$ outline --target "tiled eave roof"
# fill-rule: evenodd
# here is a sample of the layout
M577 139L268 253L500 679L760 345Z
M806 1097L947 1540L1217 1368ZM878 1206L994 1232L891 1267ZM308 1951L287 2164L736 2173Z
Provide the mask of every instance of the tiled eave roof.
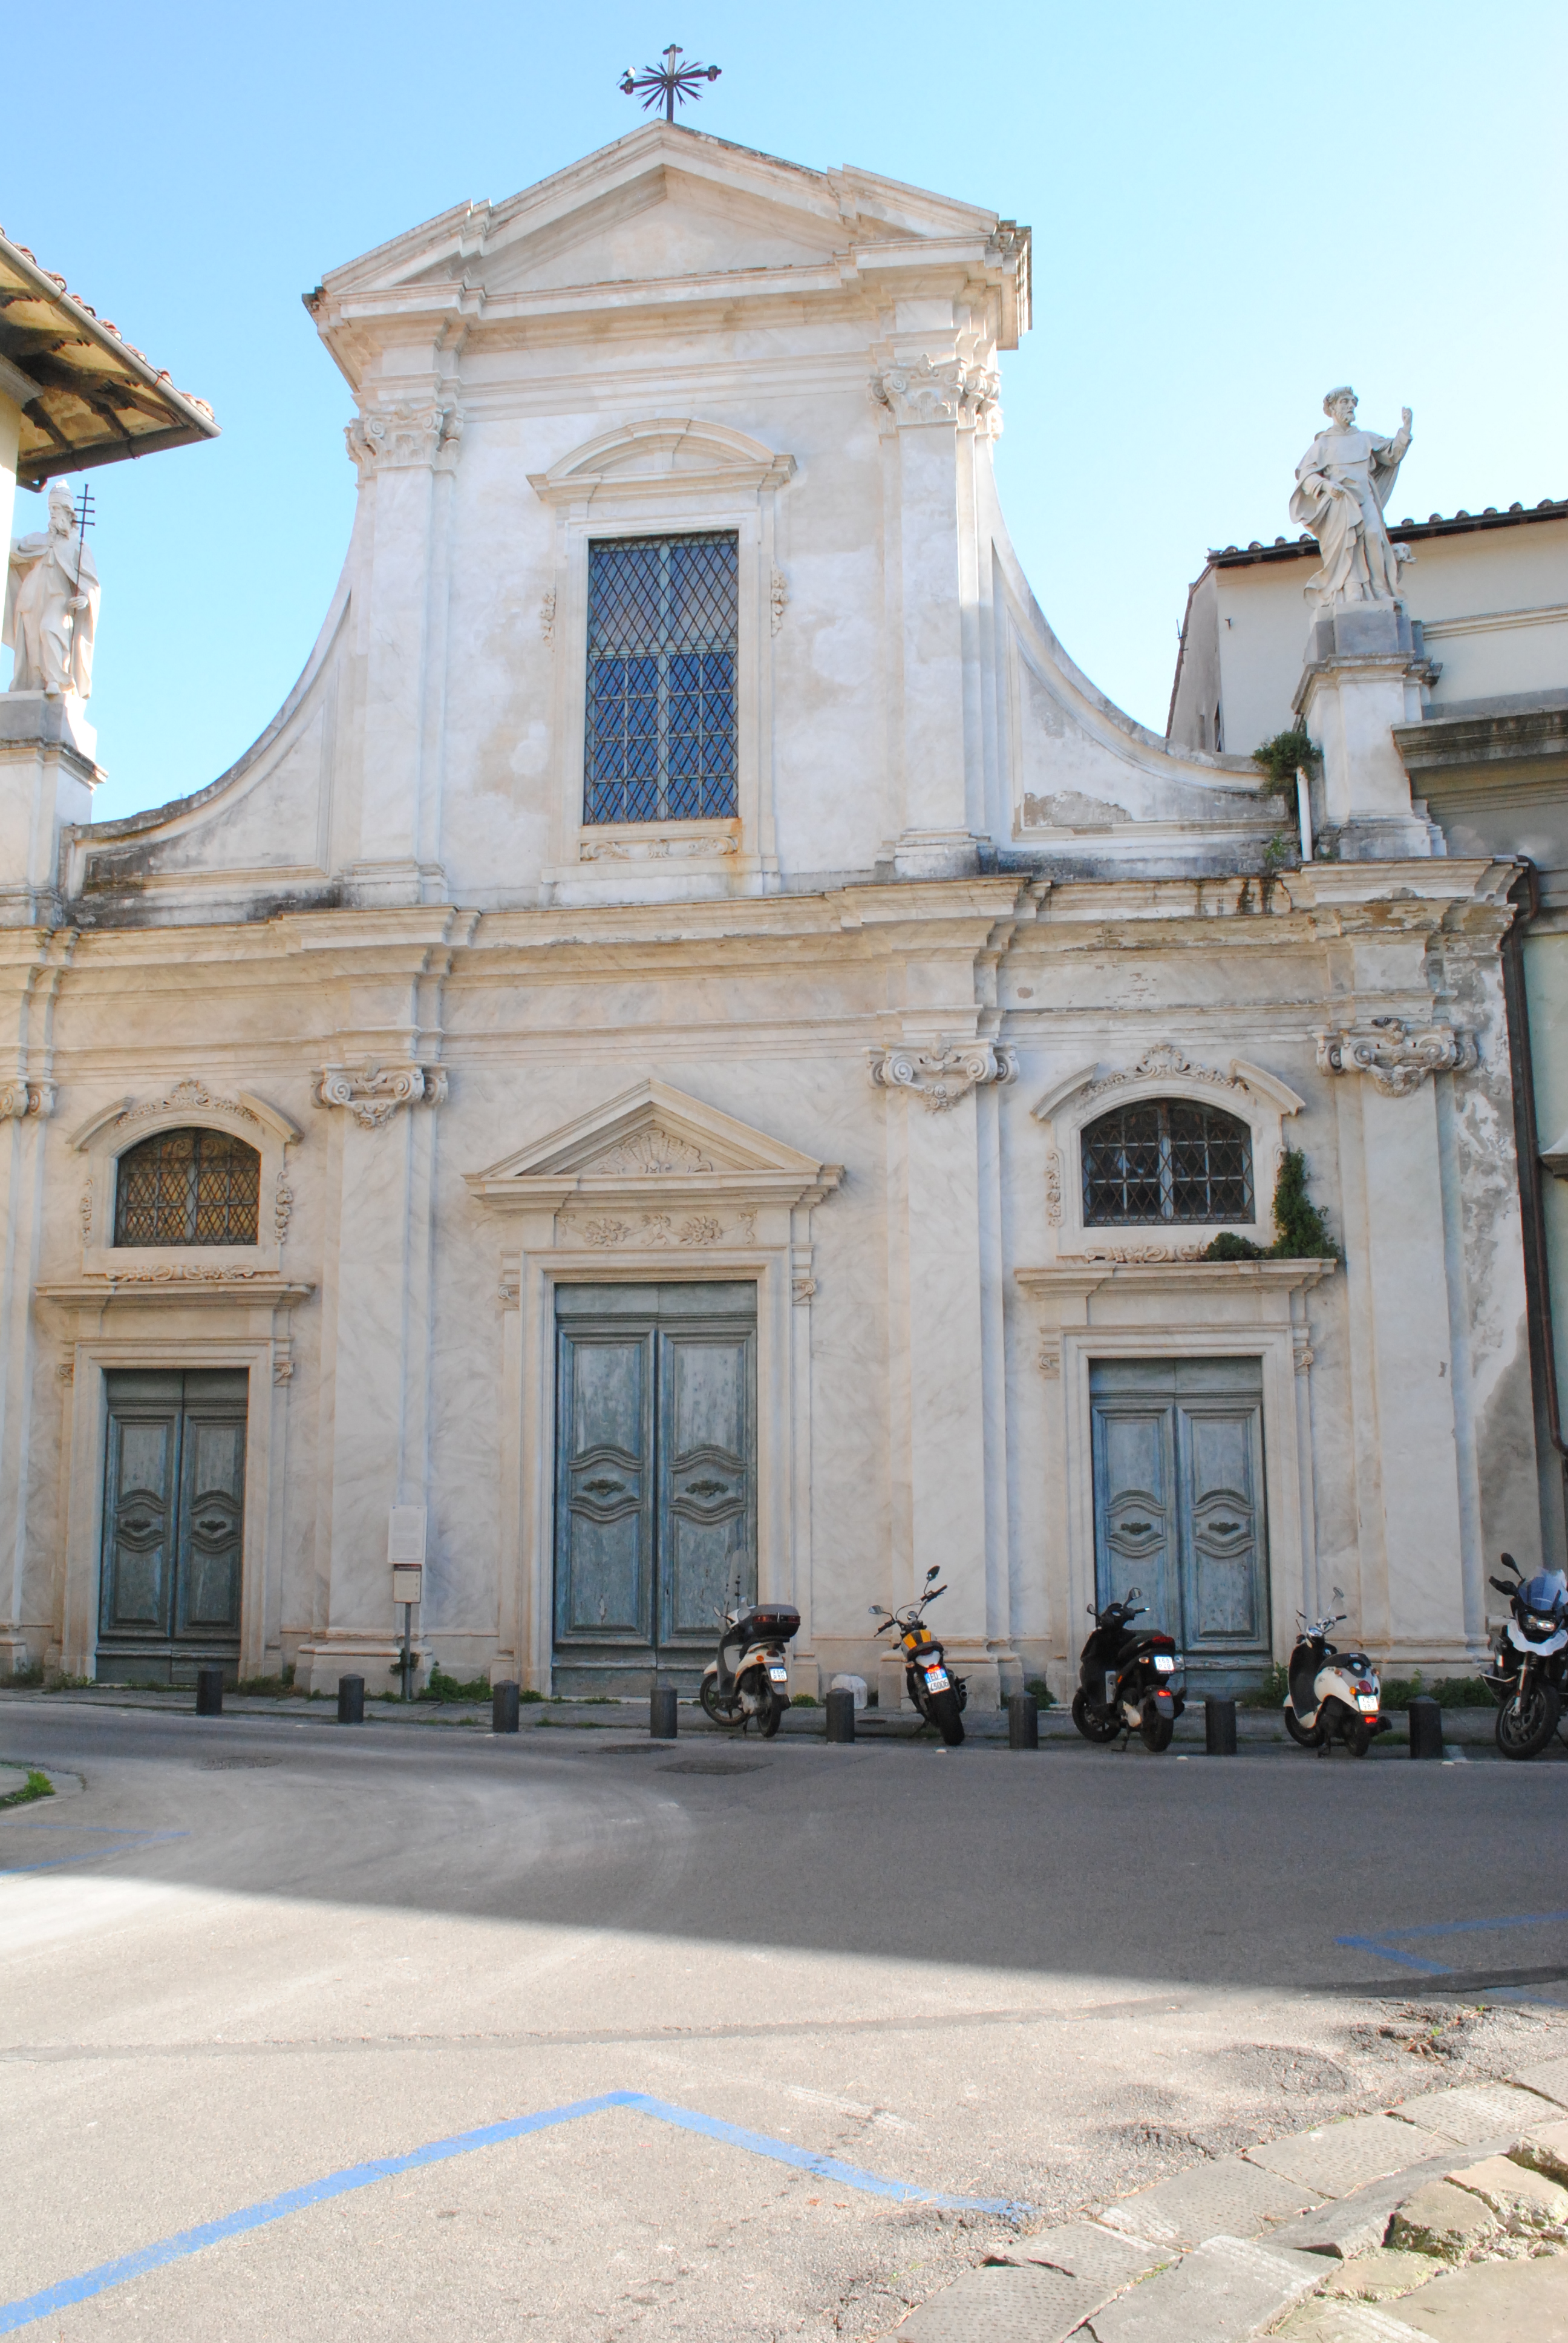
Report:
M67 291L65 279L41 267L28 247L13 243L0 230L0 387L23 407L16 479L35 487L52 477L216 437L219 427L205 401L175 388L169 377L78 297Z
M1475 516L1462 509L1449 518L1434 513L1423 523L1408 518L1387 529L1391 540L1403 542L1513 527L1568 517L1568 500L1545 500L1528 509L1517 501L1503 512L1491 507ZM1231 568L1259 563L1288 561L1308 555L1319 555L1318 540L1306 534L1295 538L1276 538L1270 546L1255 540L1243 548L1235 545L1208 551L1207 564L1213 568Z

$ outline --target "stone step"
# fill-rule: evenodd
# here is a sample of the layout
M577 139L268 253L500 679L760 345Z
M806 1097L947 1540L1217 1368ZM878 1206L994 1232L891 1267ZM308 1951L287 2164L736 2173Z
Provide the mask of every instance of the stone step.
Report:
M1432 2154L1429 2141L1427 2153L1420 2162L1353 2190L1314 2211L1280 2226L1271 2233L1270 2243L1345 2260L1368 2252L1382 2243L1392 2217L1402 2204L1425 2184L1442 2181L1455 2162L1452 2149Z
M1091 2320L1094 2343L1250 2343L1321 2283L1324 2272L1320 2258L1231 2237L1216 2237L1121 2296Z
M1343 2197L1368 2182L1404 2171L1430 2157L1443 2136L1381 2114L1340 2120L1245 2151L1250 2161L1323 2197Z
M1321 2195L1257 2167L1239 2155L1217 2158L1096 2210L1099 2221L1157 2245L1193 2247L1218 2234L1253 2237L1267 2225L1299 2214L1322 2200Z

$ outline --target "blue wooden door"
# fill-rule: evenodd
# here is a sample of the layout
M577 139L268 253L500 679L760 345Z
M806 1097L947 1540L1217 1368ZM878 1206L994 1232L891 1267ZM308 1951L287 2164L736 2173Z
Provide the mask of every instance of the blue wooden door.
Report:
M1141 1588L1151 1623L1167 1627L1186 1654L1194 1693L1225 1690L1255 1681L1270 1658L1271 1640L1260 1361L1100 1361L1091 1368L1097 1592L1100 1602L1123 1598L1133 1585Z
M717 1608L756 1590L755 1286L693 1284L558 1288L558 1447L556 1478L555 1679L558 1690L639 1690L657 1674L693 1684L718 1641Z
M106 1376L107 1427L97 1672L106 1681L187 1682L201 1664L237 1664L243 1575L243 1530L247 1374L238 1372L115 1372Z

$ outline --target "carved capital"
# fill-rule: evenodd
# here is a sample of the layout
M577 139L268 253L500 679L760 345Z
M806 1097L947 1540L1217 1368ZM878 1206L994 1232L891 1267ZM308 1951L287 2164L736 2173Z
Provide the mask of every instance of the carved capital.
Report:
M346 1108L364 1130L384 1128L399 1108L422 1102L434 1107L443 1104L448 1093L447 1077L444 1070L408 1063L391 1067L324 1068L317 1077L316 1097L320 1106Z
M917 1095L928 1111L940 1111L951 1108L971 1091L981 1086L1009 1084L1016 1079L1016 1060L1011 1052L984 1041L928 1051L871 1049L868 1053L869 1078L874 1086Z
M1360 1072L1369 1075L1381 1094L1390 1097L1407 1097L1435 1073L1462 1071L1476 1065L1479 1055L1474 1037L1444 1024L1412 1030L1396 1016L1373 1017L1366 1026L1317 1034L1317 1063L1321 1071L1334 1073Z
M347 449L363 477L381 469L430 467L445 470L454 469L465 420L461 407L424 399L404 399L378 408L367 408L345 428Z
M999 400L1000 380L994 370L972 365L959 356L934 364L923 352L915 361L885 367L869 377L869 393L900 427L966 422L996 437L1002 428Z
M0 1120L22 1120L28 1117L46 1119L53 1113L55 1097L55 1085L45 1082L31 1082L17 1078L0 1086Z

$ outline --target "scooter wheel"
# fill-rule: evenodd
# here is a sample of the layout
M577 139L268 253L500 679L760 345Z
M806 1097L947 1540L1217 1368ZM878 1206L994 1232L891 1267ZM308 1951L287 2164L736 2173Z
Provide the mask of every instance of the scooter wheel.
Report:
M727 1728L736 1727L744 1721L742 1712L733 1712L721 1703L715 1680L706 1676L699 1685L699 1700L704 1712L714 1725Z
M1093 1745L1104 1745L1115 1738L1121 1728L1119 1721L1113 1716L1108 1719L1100 1717L1091 1712L1085 1692L1081 1688L1074 1693L1070 1711L1073 1724L1082 1737Z
M1358 1720L1347 1725L1344 1730L1343 1737L1346 1748L1352 1756L1363 1757L1369 1753L1372 1738L1371 1727L1363 1722Z
M956 1694L950 1689L932 1696L930 1702L930 1721L937 1725L946 1745L950 1747L961 1745L965 1738L965 1731Z
M758 1713L756 1720L761 1738L770 1739L778 1735L785 1710L785 1702L776 1694L770 1693L767 1706Z
M1283 1712L1284 1721L1288 1734L1297 1745L1306 1748L1320 1748L1322 1743L1322 1736L1320 1727L1304 1727L1297 1718L1292 1708L1287 1705Z
M1494 1728L1497 1748L1505 1758L1523 1761L1534 1757L1545 1747L1558 1725L1562 1707L1557 1694L1550 1684L1538 1677L1528 1693L1518 1692L1499 1709Z
M1162 1754L1169 1746L1173 1735L1174 1718L1161 1715L1152 1702L1144 1702L1141 1714L1140 1735L1146 1748L1152 1754Z

